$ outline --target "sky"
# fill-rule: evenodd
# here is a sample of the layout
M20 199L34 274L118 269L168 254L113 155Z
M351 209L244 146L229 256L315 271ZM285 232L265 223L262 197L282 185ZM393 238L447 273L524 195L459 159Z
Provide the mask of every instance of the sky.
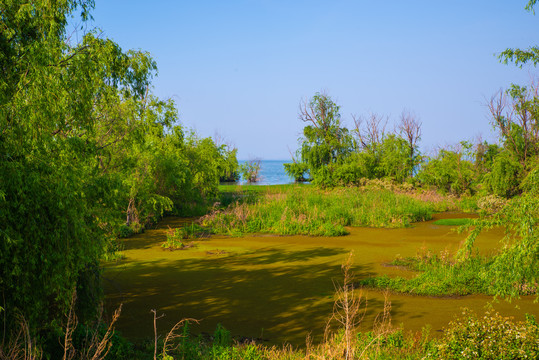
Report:
M91 25L104 31L101 36L111 38L125 50L134 49L149 52L157 63L158 75L153 82L153 93L161 98L175 99L181 124L204 137L217 137L238 148L238 159L289 159L297 149L304 124L298 118L299 103L318 92L326 92L340 107L343 123L350 128L353 124L352 115L367 116L372 113L389 117L388 129L392 129L404 109L415 113L422 123L421 149L428 153L440 146L449 146L463 140L473 141L479 137L496 142L486 105L491 96L514 83L526 86L538 72L531 65L521 68L500 63L496 55L508 48L536 46L539 32L539 16L523 10L528 0L454 0L450 1L416 0L356 1L280 0L208 0L186 1L97 0Z

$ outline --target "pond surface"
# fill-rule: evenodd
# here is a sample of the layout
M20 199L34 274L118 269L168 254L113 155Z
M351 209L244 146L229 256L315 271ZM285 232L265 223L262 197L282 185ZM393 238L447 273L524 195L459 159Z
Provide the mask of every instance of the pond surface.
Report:
M186 250L168 251L161 248L167 229L181 226L188 220L177 218L166 218L156 228L123 241L125 259L104 265L105 291L108 309L124 303L122 314L116 327L128 338L135 339L153 337L153 316L149 310L154 309L166 316L158 321L158 328L162 334L183 318L196 318L201 323L192 327L194 333L212 333L219 322L234 335L265 339L270 344L290 343L301 346L309 333L317 340L321 338L327 320L331 314L334 297L334 281L341 281L341 265L350 251L354 251L354 271L357 278L383 274L413 277L413 272L385 265L398 256L413 256L426 249L436 253L444 250L455 251L466 235L454 232L452 227L434 225L433 221L442 218L464 217L468 214L437 214L432 221L419 223L410 228L396 229L350 228L350 235L341 237L275 236L260 235L237 238L214 236L196 242L196 247ZM486 304L493 301L490 296L473 296L442 298L405 295L392 293L389 297L393 326L403 324L405 330L418 331L428 323L431 327L431 334L436 335L466 307L482 312ZM496 310L521 320L526 312L539 316L539 305L534 303L535 297L525 297L511 303L499 301L493 305ZM365 331L371 330L375 318L384 308L384 295L381 291L364 290L366 301L366 313L360 328ZM481 235L476 243L483 253L493 253L503 235L503 231L495 229Z

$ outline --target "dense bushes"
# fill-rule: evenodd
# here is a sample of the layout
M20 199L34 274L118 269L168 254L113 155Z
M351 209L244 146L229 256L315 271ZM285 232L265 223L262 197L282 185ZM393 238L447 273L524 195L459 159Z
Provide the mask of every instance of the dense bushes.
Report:
M441 340L435 347L431 358L459 359L530 359L539 357L539 327L533 316L528 316L526 321L515 322L512 318L504 317L494 311L487 311L484 316L480 317L468 310L464 310L460 318L450 323Z
M57 328L69 304L73 289L79 289L80 320L91 316L100 300L99 261L105 252L115 248L115 237L137 231L169 211L183 214L202 213L217 194L219 178L233 176L237 164L236 151L186 132L178 123L177 111L172 100L159 100L150 93L151 81L156 72L156 64L147 53L140 51L123 51L117 44L90 31L77 43L71 42L65 28L76 11L81 11L81 21L87 20L94 1L61 0L51 4L47 1L11 1L2 5L2 23L0 68L5 76L0 77L0 260L0 290L7 336L18 315L26 319L33 334Z

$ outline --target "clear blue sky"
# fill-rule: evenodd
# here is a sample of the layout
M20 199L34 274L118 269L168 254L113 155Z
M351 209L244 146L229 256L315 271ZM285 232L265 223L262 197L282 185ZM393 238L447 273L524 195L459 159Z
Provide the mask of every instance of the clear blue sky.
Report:
M346 125L352 126L351 114L366 115L373 112L390 116L390 121L396 121L404 107L415 112L423 122L422 150L427 151L439 145L454 144L461 140L472 140L479 135L494 141L485 101L497 91L513 82L525 85L536 73L535 68L500 64L495 55L508 47L527 47L538 43L539 17L525 11L526 0L468 0L436 1L410 0L366 1L269 0L187 1L96 0L93 25L102 29L105 36L114 40L125 49L140 49L150 52L159 66L159 75L154 81L154 92L158 97L175 99L183 126L195 129L200 136L213 136L217 133L239 149L239 158L289 159L289 150L295 151L304 124L297 118L299 101L325 90L341 107L341 114Z

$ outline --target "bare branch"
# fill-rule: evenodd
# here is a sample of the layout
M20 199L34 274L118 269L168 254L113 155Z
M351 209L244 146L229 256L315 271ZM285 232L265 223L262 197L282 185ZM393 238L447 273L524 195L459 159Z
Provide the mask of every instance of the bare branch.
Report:
M383 116L372 112L367 119L366 119L361 116L352 115L355 127L354 131L358 137L361 148L373 151L382 143L386 135L386 128L388 121L388 116Z

